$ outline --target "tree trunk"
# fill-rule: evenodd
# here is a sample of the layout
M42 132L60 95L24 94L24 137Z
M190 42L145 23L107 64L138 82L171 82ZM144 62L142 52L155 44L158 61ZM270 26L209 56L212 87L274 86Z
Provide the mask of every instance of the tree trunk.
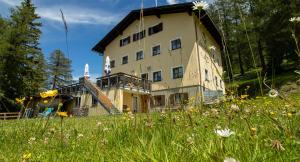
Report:
M266 71L266 67L265 58L264 58L262 46L261 39L259 38L257 43L258 47L258 52L261 64L262 70L262 72L265 72Z

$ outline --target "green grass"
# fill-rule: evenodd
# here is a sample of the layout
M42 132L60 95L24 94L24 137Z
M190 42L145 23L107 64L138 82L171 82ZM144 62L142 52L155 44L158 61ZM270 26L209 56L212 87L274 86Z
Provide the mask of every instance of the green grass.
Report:
M244 94L247 86L251 86L247 93L253 96L261 95L259 82L257 76L256 72L257 71L253 70L252 71L246 72L244 76L237 76L234 78L234 82L226 83L227 90L228 89L235 89L240 94ZM266 81L267 85L272 87L276 89L278 89L289 82L295 82L300 79L300 76L293 71L295 70L287 70L279 74L277 74L273 76L267 76ZM264 93L266 93L270 90L262 83L261 82ZM264 78L264 74L262 74L262 81Z
M61 119L58 117L50 119L46 127L47 119L39 119L4 121L0 121L0 161L105 161L173 161L222 161L226 157L232 157L242 162L247 161L300 161L300 109L300 93L290 95L286 100L266 97L248 100L233 100L225 103L204 108L200 111L195 107L190 111L160 114L156 113L148 116L146 114L114 116L105 116L81 118L63 118L62 129L63 131L61 135ZM224 128L229 128L236 133L227 138L220 137L213 131L219 127ZM277 149L272 147L272 142L276 144L275 140L279 140L284 150ZM232 104L236 104L240 107L239 111L235 112L230 108ZM254 127L257 131L250 131Z

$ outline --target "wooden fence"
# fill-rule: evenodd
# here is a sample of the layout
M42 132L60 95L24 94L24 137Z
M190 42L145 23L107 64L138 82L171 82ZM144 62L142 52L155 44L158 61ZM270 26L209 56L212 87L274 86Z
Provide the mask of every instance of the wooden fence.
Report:
M8 113L0 113L0 120L7 120L16 119L20 119L21 115L21 113L19 112L10 112Z

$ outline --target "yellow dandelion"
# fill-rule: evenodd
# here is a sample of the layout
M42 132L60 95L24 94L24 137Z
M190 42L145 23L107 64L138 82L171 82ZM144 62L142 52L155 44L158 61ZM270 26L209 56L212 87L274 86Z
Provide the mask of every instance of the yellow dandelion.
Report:
M44 92L40 93L40 95L42 98L53 97L57 95L58 94L58 90L51 90Z
M67 112L57 112L57 116L58 115L61 117L68 117Z
M240 95L242 96L239 98L244 99L248 98L249 95Z
M251 128L250 129L251 136L255 136L257 131L257 129L253 127Z
M290 119L292 117L292 113L288 112L290 113L287 113L287 115Z
M17 104L23 104L25 100L25 97L21 98L16 98L15 100Z
M32 156L32 154L30 153L24 153L22 157L24 160L27 160L31 158Z

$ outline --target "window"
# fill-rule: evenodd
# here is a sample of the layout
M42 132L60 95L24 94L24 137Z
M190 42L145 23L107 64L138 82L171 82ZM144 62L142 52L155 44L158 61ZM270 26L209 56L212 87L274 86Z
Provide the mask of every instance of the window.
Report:
M110 61L110 65L112 69L113 68L115 67L115 60L111 60L113 61Z
M157 33L163 30L163 24L161 23L159 24L149 28L148 30L148 34L149 36Z
M143 51L140 51L136 53L136 60L140 60L144 58L144 56Z
M205 81L209 81L208 72L207 68L206 70L205 68Z
M220 78L220 87L223 88L222 81Z
M154 96L153 99L152 103L152 107L163 106L165 106L165 95L156 95L158 96Z
M188 101L188 93L176 93L171 95L170 96L170 104L173 105L186 104Z
M162 80L161 73L161 71L156 71L158 72L153 72L153 82L158 82Z
M143 80L148 80L148 73L143 73L145 74L141 74L142 81Z
M133 41L136 41L144 38L145 36L145 30L142 31L134 34L133 35Z
M183 67L177 67L172 69L173 79L182 78L183 76Z
M218 88L218 79L216 75L215 78L216 85Z
M123 58L122 56L122 64L127 64L128 62L128 56L124 56Z
M97 106L98 102L96 98L92 96L92 106Z
M160 54L160 45L159 45L152 47L152 56L155 56Z
M130 43L130 36L129 36L125 38L120 40L120 45L121 47L126 45Z
M172 40L171 43L171 50L175 50L181 48L181 40L179 39L174 39L176 40Z

